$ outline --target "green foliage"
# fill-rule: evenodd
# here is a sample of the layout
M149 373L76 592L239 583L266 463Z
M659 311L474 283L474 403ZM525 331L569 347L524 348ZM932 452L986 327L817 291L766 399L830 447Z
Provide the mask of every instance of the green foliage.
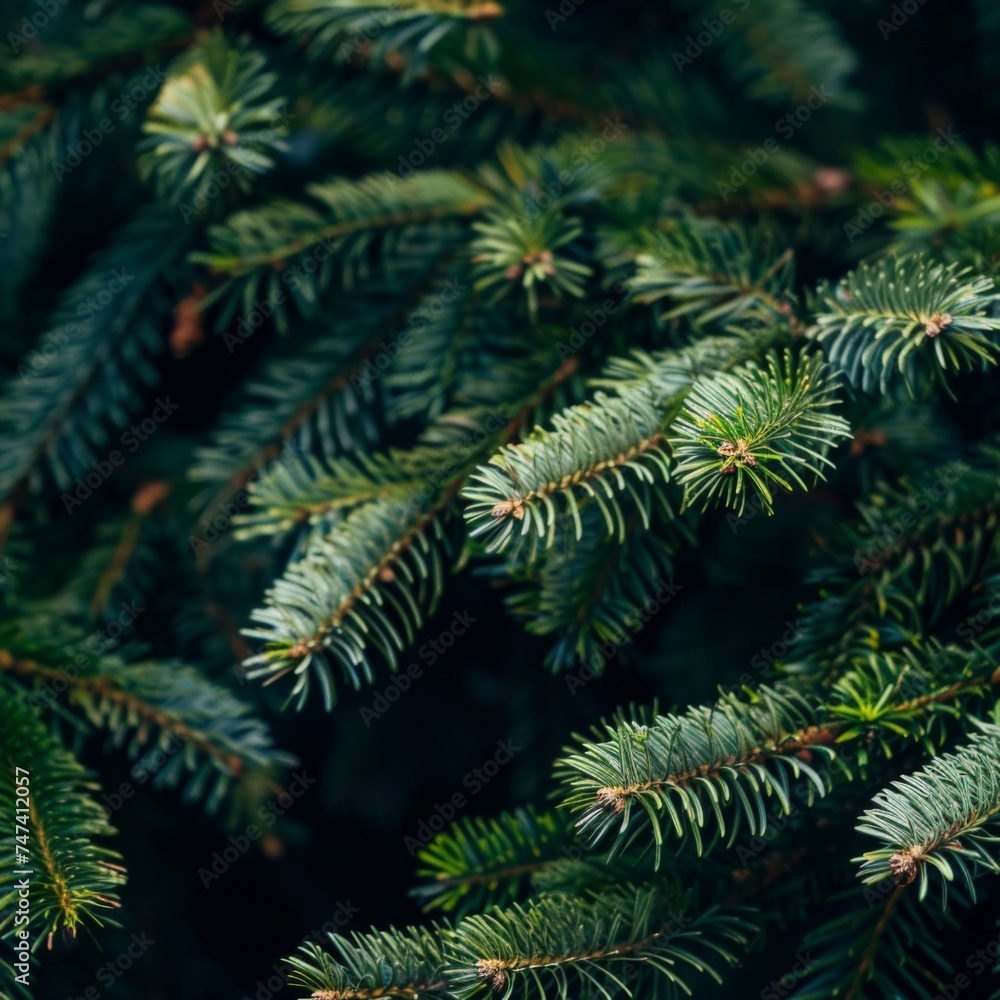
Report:
M957 880L971 899L975 900L975 880L980 874L1000 872L992 845L997 842L996 817L1000 809L1000 730L991 725L985 732L973 734L972 742L952 754L942 754L917 773L904 776L876 795L873 806L862 815L858 831L879 839L883 846L865 853L859 875L869 884L891 877L902 886L918 881L920 899L924 899L937 875L941 891L942 909L946 903L948 883Z
M286 151L280 137L287 127L279 118L283 100L267 96L278 79L276 74L265 72L265 59L258 53L229 47L221 34L211 35L200 47L189 50L176 62L148 113L143 129L150 137L141 146L147 150L139 160L140 171L154 178L159 197L166 201L192 200L195 205L210 198L210 185L219 185L215 175L220 171L232 177L239 188L249 190L253 174L261 174L275 165L266 150Z
M483 537L488 551L501 551L512 545L527 542L535 549L552 546L559 522L571 521L577 540L582 536L581 501L590 501L602 512L607 533L624 541L626 523L619 492L631 498L647 526L658 494L649 492L645 486L669 482L670 476L666 454L662 448L662 415L652 404L649 391L642 388L624 392L616 398L597 393L593 402L582 404L554 417L552 431L537 430L518 445L506 446L477 471L462 496L471 501L465 512L475 538Z
M685 402L685 409L675 424L671 446L677 462L676 477L685 487L685 502L688 506L700 500L706 508L716 500L743 513L749 494L758 497L764 510L770 513L773 508L772 488L809 488L804 476L812 480L823 477L823 468L835 465L826 455L838 439L850 435L846 421L825 411L836 402L833 382L822 360L815 354L796 361L789 353L782 359L769 355L766 369L752 364L739 372L723 373L698 381Z
M893 257L857 268L834 287L824 283L819 290L821 308L809 333L822 344L833 366L843 372L851 383L865 390L886 392L893 379L901 377L911 395L931 378L942 382L947 375L995 364L996 344L992 332L1000 328L1000 321L987 315L997 298L991 278L972 276L968 269L958 271L954 265L935 264L923 257Z
M744 915L711 907L697 912L691 895L625 886L591 900L556 895L466 918L454 926L379 932L345 938L332 936L332 954L316 946L305 946L300 955L288 959L294 969L289 982L310 990L314 1000L345 1000L349 997L470 998L481 996L541 998L550 997L592 999L636 991L656 999L689 995L691 977L706 975L721 983L721 970L734 964L733 946L745 944L753 928Z
M679 220L663 234L658 234L650 250L636 257L636 273L629 283L634 299L644 305L668 298L673 306L661 317L691 316L700 324L722 323L753 318L773 322L792 311L788 298L792 281L791 251L775 253L770 244L771 234L749 232L735 224L723 225L713 220Z
M340 62L361 55L374 60L383 60L405 46L412 60L410 74L415 76L424 67L431 50L453 31L472 28L467 41L473 57L479 47L493 48L489 27L480 27L503 14L503 7L492 0L408 0L389 2L373 2L369 0L281 0L268 8L269 21L279 33L306 36L310 53L316 56L332 57Z
M98 787L72 754L51 737L29 706L9 689L0 684L0 712L5 720L0 736L0 760L3 774L0 801L7 826L0 842L0 935L6 938L27 929L33 950L47 934L50 948L54 934L63 927L74 936L78 928L109 923L106 911L120 907L117 889L126 881L119 853L92 839L109 837L116 832L107 821L104 808L91 795ZM18 920L19 878L27 868L30 872L29 923ZM26 787L28 794L22 798L17 789Z
M795 691L761 688L744 702L734 694L725 694L717 705L691 708L684 715L660 715L647 724L624 718L605 724L594 735L604 740L586 740L556 763L555 774L565 790L564 808L577 815L578 834L593 845L611 840L613 853L632 846L640 837L652 837L658 868L667 830L680 840L691 838L699 855L711 849L728 832L730 845L744 823L754 836L767 828L766 800L772 798L780 816L793 810L791 779L806 778L799 786L807 803L827 792L826 773L806 762L814 754L832 761L831 735L817 726L813 708ZM702 830L709 826L709 842L703 841Z
M690 901L625 886L593 901L554 896L541 898L532 905L470 917L456 927L449 949L453 966L449 971L458 1000L482 996L539 998L597 998L616 988L659 997L690 995L690 977L705 974L721 983L721 970L734 963L733 945L745 945L753 928L744 917L710 908L685 921Z
M521 895L535 872L568 853L571 843L568 817L554 810L540 813L528 807L490 819L464 818L441 833L417 855L423 867L416 874L432 879L410 892L422 902L425 910L439 909L460 916L482 911L492 906L504 906Z
M605 5L478 0L274 0L180 5L44 2L11 16L0 89L0 309L8 335L0 362L0 760L31 769L31 841L43 853L32 927L37 936L104 923L122 879L98 792L76 755L119 751L136 783L167 788L246 829L295 759L277 748L261 713L303 709L284 725L324 760L323 835L307 850L308 817L259 838L265 853L308 861L317 893L334 858L372 880L391 815L409 815L492 719L516 718L531 749L489 791L498 816L454 815L421 841L414 899L442 922L337 935L299 950L290 983L316 1000L609 1000L709 994L737 962L750 978L722 985L726 995L754 995L794 946L816 954L794 987L800 997L933 997L948 984L961 912L996 890L999 789L1000 408L996 393L1000 171L990 53L1000 21L982 2L966 20L927 9L886 36L872 12L794 1ZM375 735L315 712L370 684L375 705L411 688L389 676L413 658L436 672ZM446 630L431 638L454 593L474 607L475 636L444 658ZM12 930L10 826L0 840L0 933ZM549 772L521 762L603 715L607 721L571 740ZM165 398L182 400L177 420L125 444ZM907 41L946 26L931 61L900 58ZM372 830L371 843L328 846L330 829ZM563 674L526 684L530 664ZM122 624L128 601L150 609ZM659 701L615 710L629 696Z
M156 310L163 308L171 272L178 267L191 237L177 219L164 211L147 212L128 225L111 246L96 256L88 270L69 290L35 351L22 361L17 374L9 378L0 397L0 426L10 443L0 458L0 497L6 497L26 483L38 487L42 468L48 469L58 488L65 490L96 456L96 447L105 441L110 422L120 425L136 411L142 398L138 388L156 378L149 358L163 349Z

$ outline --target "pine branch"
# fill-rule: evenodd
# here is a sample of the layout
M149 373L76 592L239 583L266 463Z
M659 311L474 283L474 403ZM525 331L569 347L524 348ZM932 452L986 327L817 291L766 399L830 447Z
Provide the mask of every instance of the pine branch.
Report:
M234 782L248 773L292 766L296 759L273 748L267 727L249 715L248 707L222 688L205 680L195 669L175 663L146 662L128 663L111 654L97 655L78 642L76 651L67 656L70 635L40 620L35 622L41 639L31 634L27 627L6 625L0 640L0 672L15 676L32 686L34 702L50 704L54 693L66 689L69 705L78 710L91 725L107 729L115 746L126 747L129 757L137 757L142 748L154 744L170 752L170 760L153 776L155 786L173 787L183 783L187 801L204 799L207 811L215 811ZM67 646L54 644L52 636L63 634Z
M947 901L948 883L957 880L974 903L976 878L985 872L1000 872L992 845L1000 841L1000 727L980 723L983 731L972 735L970 742L952 754L942 754L916 773L904 776L874 796L874 805L863 814L857 831L878 839L884 845L863 855L859 876L868 885L891 878L901 887L919 881L919 899L925 899L936 872L940 886L943 910Z
M852 668L838 678L831 690L827 708L832 717L850 723L840 736L841 741L858 740L858 761L863 767L876 740L885 760L893 756L892 742L898 739L921 742L930 754L937 752L949 735L948 721L960 718L965 701L984 697L1000 679L992 664L992 653L979 648L964 649L931 641L924 645L905 648L898 654L883 652L856 659Z
M836 24L825 12L796 0L777 0L765 6L750 5L741 11L724 39L723 54L730 72L736 80L748 82L748 96L784 106L792 102L819 101L817 108L829 101L842 107L855 108L859 106L859 95L849 90L846 82L858 64L858 56L844 42ZM717 13L706 6L706 15Z
M370 258L386 257L398 268L397 257L417 260L443 256L460 232L455 223L480 213L490 198L456 171L426 170L403 180L390 173L369 175L359 180L338 178L306 188L313 203L278 201L240 212L209 230L211 249L191 257L226 279L205 302L227 296L230 306L222 313L225 322L240 301L249 315L255 300L273 303L281 308L288 297L306 317L316 312L318 292L330 284L339 268L338 282L349 287L371 270ZM275 313L279 320L286 310L278 308Z
M952 916L925 908L901 887L887 883L866 891L863 906L855 889L844 897L852 906L847 912L824 923L807 934L804 944L813 958L807 977L795 994L796 1000L826 1000L833 995L848 1000L877 1000L890 996L905 996L920 1000L930 1000L949 984L954 971L942 954L941 939L943 931L957 924Z
M947 387L946 375L987 368L995 363L997 351L995 331L1000 329L1000 320L989 315L1000 294L993 291L992 278L970 276L970 269L958 270L956 266L935 264L919 256L895 257L862 266L842 279L836 287L821 284L815 322L806 333L821 343L833 367L843 372L850 383L868 392L886 392L898 375L913 396L919 387L930 380Z
M287 130L282 112L283 99L269 96L279 77L274 72L265 72L266 59L258 52L229 45L219 31L183 53L170 68L170 72L148 112L143 130L149 137L140 144L139 170L143 177L153 179L160 200L175 204L187 198L194 206L181 213L185 220L198 213L200 201L212 202L209 193L220 171L233 178L235 186L246 192L251 189L253 176L262 174L275 165L269 151L288 151L281 137Z
M652 404L647 390L631 390L615 398L598 393L592 402L569 408L553 418L553 431L535 430L522 444L505 446L472 476L472 484L463 491L463 497L471 502L464 512L474 538L483 538L488 552L502 551L514 543L530 543L532 551L549 548L555 539L557 525L571 518L577 540L582 537L581 502L591 500L602 513L608 534L625 539L625 520L618 492L626 493L635 503L645 527L649 524L653 505L663 503L662 493L656 489L670 481L667 457L663 449L662 415Z
M298 708L304 706L313 673L322 688L325 708L333 708L335 685L330 662L339 664L347 681L356 689L374 678L369 648L373 648L395 668L398 655L410 642L442 591L449 540L440 516L453 499L448 488L433 502L412 506L379 498L359 507L334 527L332 534L315 539L301 559L291 564L268 593L265 606L253 612L256 628L243 630L245 635L265 641L264 651L244 662L250 679L267 676L269 682L293 671L297 678L289 697L298 697Z
M96 256L86 274L66 294L49 331L7 384L0 405L0 424L10 443L0 460L0 498L6 498L26 482L37 483L37 467L44 462L62 490L95 458L95 447L104 443L109 425L120 426L138 406L138 386L150 385L157 378L149 358L163 349L156 310L163 307L163 278L178 263L191 236L172 214L149 210L125 227L113 245Z
M460 917L495 906L504 906L518 898L537 872L567 854L572 841L567 817L554 809L540 813L529 807L492 818L464 818L440 833L417 855L422 865L416 874L431 879L409 893L420 901L426 912L437 908Z
M328 534L312 533L305 552L292 563L267 596L266 605L253 615L260 627L244 633L265 641L263 651L245 662L251 677L268 676L270 681L292 671L298 676L292 692L301 708L308 694L312 665L328 708L334 703L334 679L329 666L336 662L355 689L373 677L370 650L376 651L395 668L397 653L406 647L442 592L446 556L452 551L454 500L477 462L520 431L523 421L573 370L564 363L544 384L518 400L519 412L509 420L504 411L454 410L427 428L416 448L406 457L365 460L365 470L355 464L346 483L333 476L322 515L336 508L338 496L345 501L345 517L332 523ZM390 478L384 484L370 478L373 472Z
M722 224L714 220L681 219L665 232L657 235L654 246L636 257L636 275L627 283L636 302L649 305L668 298L672 307L661 315L661 321L685 315L700 325L752 320L772 324L791 315L790 291L793 277L792 252L775 253L766 235L751 232L737 224Z
M584 741L557 761L554 772L562 787L564 808L577 815L577 834L590 846L612 840L612 856L651 834L658 868L665 839L664 826L680 840L691 838L701 855L729 830L730 845L745 822L752 836L767 829L766 799L774 797L778 815L787 815L793 806L790 794L791 779L802 777L808 803L827 792L828 776L810 765L815 756L832 762L839 728L822 725L816 710L802 697L789 689L759 688L745 703L732 694L724 695L715 706L692 707L682 715L657 716L648 725L621 718L595 732L607 738L602 742ZM711 825L711 840L705 845L701 830ZM732 817L728 824L723 810L731 806Z
M546 551L539 566L521 573L527 577L527 588L507 600L508 609L525 621L529 634L558 637L545 662L554 671L568 669L579 662L587 665L599 676L608 659L608 645L615 651L628 644L650 617L646 609L649 602L658 605L657 593L668 599L676 590L667 583L673 568L673 547L684 536L680 530L670 529L664 539L662 530L642 530L637 508L628 512L624 543L604 535L601 514L591 506L582 512L583 532L579 542L564 536L561 545ZM516 573L516 567L504 567L504 573Z
M617 892L604 893L592 901L556 896L542 897L522 907L470 917L460 923L448 940L449 974L457 1000L483 996L593 1000L622 991L627 995L670 995L691 994L689 983L692 974L706 974L721 984L721 970L737 964L731 947L746 944L754 928L743 916L713 908L691 914L691 900L623 885Z
M309 990L312 1000L422 1000L449 997L441 935L435 928L408 928L404 933L393 929L353 935L350 939L331 935L332 954L313 944L303 945L299 954L286 959L292 967L288 985Z
M286 443L292 451L330 456L366 448L376 441L380 425L372 411L380 397L381 383L372 379L372 358L382 352L387 329L396 323L402 310L396 299L401 290L425 277L426 264L415 262L415 268L399 267L392 283L375 282L366 286L365 293L339 306L333 332L312 341L291 356L280 356L266 363L258 376L246 382L236 407L223 415L209 445L199 449L189 476L196 481L217 482L228 478L235 490L244 486L252 473L279 454ZM245 330L238 325L236 334L226 334L224 339L234 349Z
M425 67L426 59L436 45L458 29L485 25L504 14L504 7L493 0L279 0L268 9L268 21L279 34L304 36L311 55L347 61L362 53L369 59L389 62L402 51L408 55L412 64L406 79L411 79ZM480 43L488 51L496 45L488 31ZM466 39L473 53L476 49L476 37Z
M141 66L144 71L158 56L187 45L192 37L191 20L187 13L165 4L139 2L126 10L110 9L99 19L81 18L60 36L48 31L31 45L15 51L16 57L5 60L0 77L3 88L21 87L53 97L96 83L100 85L121 74L133 72Z
M120 854L93 841L116 833L106 820L104 809L90 795L99 788L78 762L51 737L24 700L8 686L0 684L0 711L5 723L0 729L0 769L3 773L0 807L9 824L0 842L0 934L9 938L15 931L15 915L29 913L28 925L18 922L17 929L48 935L49 948L56 932L64 927L73 936L79 927L112 923L103 912L120 906L116 889L125 882L124 869L118 864ZM30 906L27 911L18 908L18 876L30 871ZM17 787L26 786L28 795L19 797Z
M714 907L696 913L691 895L625 886L592 900L560 896L542 897L527 904L467 918L456 925L352 935L351 940L331 935L333 955L311 944L302 948L302 956L291 957L291 984L310 990L313 1000L372 1000L379 997L415 1000L437 997L458 1000L482 996L594 1000L619 994L668 997L690 992L690 976L702 973L721 983L720 970L737 964L732 946L745 944L754 929L742 913L728 913Z
M823 467L834 467L827 455L840 438L850 436L847 421L826 411L836 403L833 381L821 359L814 354L797 359L787 350L782 360L770 353L766 368L751 365L696 382L674 427L671 445L677 464L675 476L685 487L685 505L700 501L705 509L717 501L742 513L751 492L758 497L765 512L773 512L773 486L790 491L797 486L807 490L810 480L823 478Z
M860 508L863 519L858 526L845 527L831 540L828 564L811 573L811 582L822 588L822 597L806 606L788 670L828 686L859 656L865 657L874 650L900 646L909 635L922 634L939 622L965 593L990 570L995 548L1000 496L995 453L986 445L961 460L940 465L913 479L906 478L895 488L884 487Z
M559 300L566 294L577 299L584 297L585 283L593 272L591 266L581 260L583 252L579 242L585 228L578 219L567 217L553 209L530 218L512 215L506 206L499 206L488 211L484 221L472 224L478 234L470 246L476 290L485 293L486 305L494 304L510 293L517 282L525 292L529 316L533 322L538 318L540 288Z

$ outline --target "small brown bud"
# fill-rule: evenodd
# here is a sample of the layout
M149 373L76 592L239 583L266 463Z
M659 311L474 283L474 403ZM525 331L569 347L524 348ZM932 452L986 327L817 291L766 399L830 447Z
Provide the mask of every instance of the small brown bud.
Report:
M925 334L932 338L940 334L944 328L952 323L953 319L950 313L936 313L927 320L925 324Z

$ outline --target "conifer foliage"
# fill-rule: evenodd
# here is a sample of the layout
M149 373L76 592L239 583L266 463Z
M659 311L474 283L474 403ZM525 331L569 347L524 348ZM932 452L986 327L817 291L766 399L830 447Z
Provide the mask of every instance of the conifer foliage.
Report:
M345 703L405 675L456 576L485 590L538 664L538 684L565 701L582 686L608 710L561 734L558 757L533 760L535 799L486 816L473 804L419 846L414 886L378 886L415 899L412 926L353 927L304 944L287 959L283 988L304 1000L590 1000L753 996L933 999L970 974L965 927L1000 929L1000 626L1000 398L995 370L1000 353L1000 148L990 142L996 73L969 58L939 94L898 55L936 15L788 0L552 5L486 0L46 0L11 16L0 77L0 312L5 326L0 411L0 896L0 996L21 995L80 930L100 939L128 921L129 847L93 759L123 754L135 781L173 789L232 830L289 781L296 718L336 728ZM712 653L715 634L794 615L749 672ZM990 5L961 5L950 55L1000 41ZM782 546L800 581L779 599L754 576ZM625 707L620 682L634 676L661 700ZM893 60L901 78L893 108L882 107ZM457 650L433 670L461 671ZM465 646L492 644L485 625Z

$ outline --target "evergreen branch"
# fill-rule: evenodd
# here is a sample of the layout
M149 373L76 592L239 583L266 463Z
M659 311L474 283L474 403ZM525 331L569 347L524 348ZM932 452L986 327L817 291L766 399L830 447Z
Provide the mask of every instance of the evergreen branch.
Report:
M617 399L598 393L593 401L569 408L553 418L554 431L536 430L520 444L504 447L474 473L462 496L471 502L464 512L474 538L485 538L487 552L503 551L513 542L531 541L532 550L551 547L558 523L567 516L573 519L576 539L582 538L581 501L592 500L603 515L607 534L625 539L625 520L618 492L625 493L635 501L645 527L649 525L653 503L663 503L662 495L654 489L670 481L667 457L663 450L662 415L651 403L648 391L640 389L623 392Z
M554 809L541 813L529 807L492 818L464 818L440 833L417 855L422 865L416 874L432 879L409 893L420 901L425 911L440 909L459 917L495 906L504 906L518 897L533 875L554 861L564 857L572 841L567 817Z
M991 846L1000 840L1000 728L981 723L984 732L973 734L970 742L952 754L939 755L917 773L903 776L873 798L875 804L862 815L857 831L879 839L885 845L854 860L863 862L858 875L868 885L890 877L899 885L908 885L919 879L919 898L923 901L930 887L932 872L939 874L943 909L947 901L948 883L958 878L971 900L975 900L975 878L984 872L1000 872Z
M960 461L940 465L917 478L906 478L895 488L884 486L861 507L862 523L841 530L831 543L830 564L812 573L811 581L822 588L822 596L805 608L793 659L787 665L789 670L829 686L858 657L888 646L899 646L908 635L923 634L937 623L992 565L1000 507L1000 480L993 446L986 446Z
M804 944L810 955L819 952L808 968L808 975L794 995L797 1000L827 1000L832 996L841 996L848 1000L876 1000L891 996L905 996L914 1000L932 1000L949 983L954 971L942 955L941 938L946 929L955 925L954 917L926 908L902 887L889 884L866 890L863 907L858 900L856 889L845 895L852 908L808 932Z
M335 507L338 494L354 507L325 534L315 532L302 556L292 563L267 596L266 605L253 615L260 627L244 633L265 641L263 651L245 662L251 677L268 676L271 681L293 670L297 677L292 693L301 708L307 696L313 664L328 708L334 703L334 684L329 662L339 663L347 680L356 688L373 678L369 644L395 667L397 653L406 647L442 593L446 553L451 552L450 517L456 496L477 462L502 442L518 434L526 416L575 369L565 363L540 387L518 401L524 403L517 415L496 427L497 414L476 409L451 411L426 430L419 445L403 463L401 479L390 461L366 460L368 470L392 477L383 485L356 475L346 484L331 479L334 496L327 501L328 509ZM371 490L370 500L359 488Z
M400 350L385 374L388 416L393 421L419 416L434 421L452 406L463 407L501 405L517 394L522 383L530 391L537 383L538 364L529 356L534 342L512 337L512 329L519 320L502 307L484 308L484 300L471 286L472 278L465 267L454 267L428 290L407 319L406 329L399 335Z
M692 915L691 900L626 885L590 900L559 896L543 896L524 907L515 904L507 910L469 917L458 925L448 940L449 974L457 1000L483 996L594 1000L623 992L629 996L647 995L644 990L669 988L690 995L689 976L704 973L721 984L721 969L737 964L732 945L745 945L754 928L742 915L726 913L714 907Z
M565 217L554 209L531 218L512 215L504 205L489 210L484 221L472 224L478 234L470 246L476 290L485 293L486 305L494 304L510 293L517 281L526 293L529 317L535 322L539 313L539 288L547 290L558 300L565 294L579 299L584 296L586 282L593 272L592 267L581 260L583 253L579 243L585 229L578 219Z
M696 382L674 427L671 444L677 464L675 476L685 487L685 504L689 506L699 499L706 508L718 501L742 513L751 490L760 498L764 511L773 512L772 486L791 491L794 487L809 488L806 478L823 479L823 466L834 467L827 455L840 438L851 436L845 419L825 412L836 403L833 381L820 357L811 355L795 359L788 350L781 361L773 353L767 357L767 369L752 365Z
M18 367L18 380L8 382L0 406L0 425L10 441L0 461L0 498L5 498L34 476L36 466L45 459L59 487L65 489L94 457L93 447L104 442L109 424L121 425L136 408L138 396L134 383L149 384L157 377L148 358L162 349L162 340L155 316L163 296L162 279L178 261L190 237L172 216L150 210L125 227L114 244L96 256L88 272L68 292L35 353Z
M845 43L835 22L823 11L797 0L778 0L767 5L751 5L739 14L723 42L723 56L734 79L747 82L749 96L785 106L790 101L819 100L818 108L828 101L843 107L856 108L859 104L858 95L847 88L846 81L858 65L858 56Z
M310 54L335 57L338 61L347 61L362 52L371 57L388 59L390 53L407 52L415 64L410 73L415 75L432 49L460 26L485 24L505 14L503 6L494 0L279 0L268 9L268 21L279 34L305 36ZM358 38L365 38L364 46L358 46Z
M963 700L984 696L1000 679L1000 672L993 668L990 654L978 648L963 650L930 642L924 648L910 647L897 654L886 652L869 654L856 660L851 670L839 677L831 690L827 708L833 717L849 724L840 735L840 741L859 739L859 761L864 764L874 740L879 740L884 758L893 756L889 741L898 738L922 742L932 754L949 735L945 722L961 716Z
M299 954L286 959L292 968L289 978L289 985L308 989L312 1000L425 1000L451 997L444 968L445 962L440 932L426 928L408 928L405 932L372 930L369 934L355 934L350 938L331 935L332 955L315 944L302 945Z
M124 9L110 9L99 19L81 18L63 38L29 46L4 62L0 78L5 89L20 87L38 97L40 93L52 98L94 83L101 84L116 76L149 66L158 54L164 54L189 44L192 38L192 18L184 11L161 3L139 3Z
M672 306L660 319L687 316L700 325L754 319L771 324L790 315L792 306L789 298L793 275L792 254L790 250L777 254L763 234L750 232L737 224L722 224L710 219L681 219L667 232L657 235L654 246L636 257L636 275L627 282L634 300L642 304L651 304L667 298Z
M731 805L730 844L744 822L753 836L767 829L765 798L773 797L782 816L791 811L790 780L804 775L808 802L826 793L828 779L809 764L815 754L832 761L836 756L831 747L839 734L839 726L822 725L813 706L791 689L759 688L746 703L726 693L715 706L695 706L682 715L658 716L647 725L623 718L603 725L604 742L583 741L579 750L567 750L554 769L564 793L564 808L579 815L576 826L580 836L592 847L613 837L612 856L651 831L658 868L664 841L664 826L673 830L679 840L691 837L699 854L706 852L701 830L715 821L709 848L728 831L724 808Z
M386 253L419 260L440 257L456 237L455 223L480 213L489 201L485 192L455 171L427 170L404 179L389 173L367 175L359 180L340 178L307 187L312 204L283 200L239 212L209 230L210 250L193 254L192 258L226 279L207 299L206 304L228 294L232 303L242 300L248 314L255 299L280 303L288 292L305 316L317 310L317 290L329 284L338 265L342 284L350 285L373 268L369 260ZM226 320L232 313L232 304L223 316Z
M252 175L265 173L275 163L265 150L287 151L281 136L287 130L280 116L284 100L268 96L278 78L276 73L265 72L266 59L258 52L229 45L219 31L183 53L173 65L153 105L149 108L143 130L149 137L140 144L139 172L146 178L153 178L160 199L174 204L186 197L196 204L207 197L219 171L225 171L244 192L250 189Z
M189 475L193 480L211 482L230 478L233 488L242 488L253 472L278 455L286 441L297 451L307 452L314 447L325 456L366 449L377 438L378 424L370 411L379 394L370 377L371 358L380 352L386 328L397 320L401 309L394 299L399 290L394 279L393 284L377 282L366 288L367 293L341 305L333 333L310 343L295 355L278 357L267 364L258 377L245 384L239 407L223 415L211 444L198 450ZM394 278L408 285L420 279L427 268L421 263L418 268L399 267ZM239 326L237 335L225 334L234 347L243 331Z
M652 530L646 531L639 526L639 511L633 508L628 515L624 543L603 534L600 512L591 507L582 511L583 531L579 542L566 537L561 546L546 551L539 566L527 571L528 587L506 601L510 610L525 622L529 634L558 637L545 662L556 672L584 662L599 676L608 658L608 646L615 650L629 643L648 618L647 605L663 599L653 596L667 591L666 600L677 589L665 584L673 571L672 544Z
M423 621L423 608L434 605L442 590L445 570L444 555L449 545L441 517L450 504L456 487L449 487L433 503L409 507L397 500L376 499L359 507L335 526L331 535L316 538L301 559L291 564L268 593L265 606L253 612L258 627L244 630L245 635L265 641L264 651L244 662L250 679L266 676L270 682L292 671L297 677L289 698L298 696L298 708L304 706L313 672L322 689L327 710L333 708L335 683L328 663L337 661L354 689L374 679L368 648L372 645L395 669L397 654L412 640Z
M107 822L104 809L90 795L99 788L71 754L59 746L18 693L0 684L0 713L5 721L0 731L0 769L3 773L0 807L9 824L0 841L0 934L7 938L15 932L15 916L29 914L29 923L18 922L18 928L48 935L50 948L55 931L65 927L74 936L78 928L90 923L100 926L109 921L100 912L120 906L116 889L126 881L118 852L94 843L94 838L111 836L116 832ZM29 909L18 908L18 878L28 869L31 895ZM18 786L27 787L27 796L18 796Z
M171 787L186 779L185 796L189 801L205 798L207 810L215 811L233 782L250 772L294 765L294 758L273 748L267 727L249 715L248 706L234 698L228 691L203 679L195 669L178 664L151 662L127 663L110 654L77 653L68 668L65 650L51 644L51 640L38 641L17 628L6 627L0 654L0 671L17 676L34 687L33 699L47 705L52 700L51 692L66 689L70 705L79 709L91 724L108 729L116 746L127 746L129 756L137 756L141 748L153 743L172 752L169 760L154 776L153 785Z
M958 270L955 265L934 264L923 256L893 257L860 267L843 278L835 288L825 283L818 290L819 303L814 325L806 333L821 343L833 367L843 372L850 383L866 391L886 392L898 372L912 396L923 379L931 378L947 386L945 375L986 368L995 363L998 347L994 332L1000 329L1000 320L989 315L1000 294L994 291L991 277L970 277L969 269Z
M169 491L164 482L146 483L134 496L128 513L98 525L92 547L81 560L78 570L60 592L52 605L61 605L66 600L71 614L78 615L86 621L105 621L107 612L115 603L116 595L126 596L151 593L161 555L157 545L164 533L163 525L154 513ZM115 606L115 615L121 607Z
M0 232L5 236L0 242L0 315L11 315L16 293L29 274L44 245L44 237L55 206L56 180L48 165L58 159L59 141L67 130L67 118L75 124L77 115L61 110L57 115L50 104L35 102L4 112L0 148Z

